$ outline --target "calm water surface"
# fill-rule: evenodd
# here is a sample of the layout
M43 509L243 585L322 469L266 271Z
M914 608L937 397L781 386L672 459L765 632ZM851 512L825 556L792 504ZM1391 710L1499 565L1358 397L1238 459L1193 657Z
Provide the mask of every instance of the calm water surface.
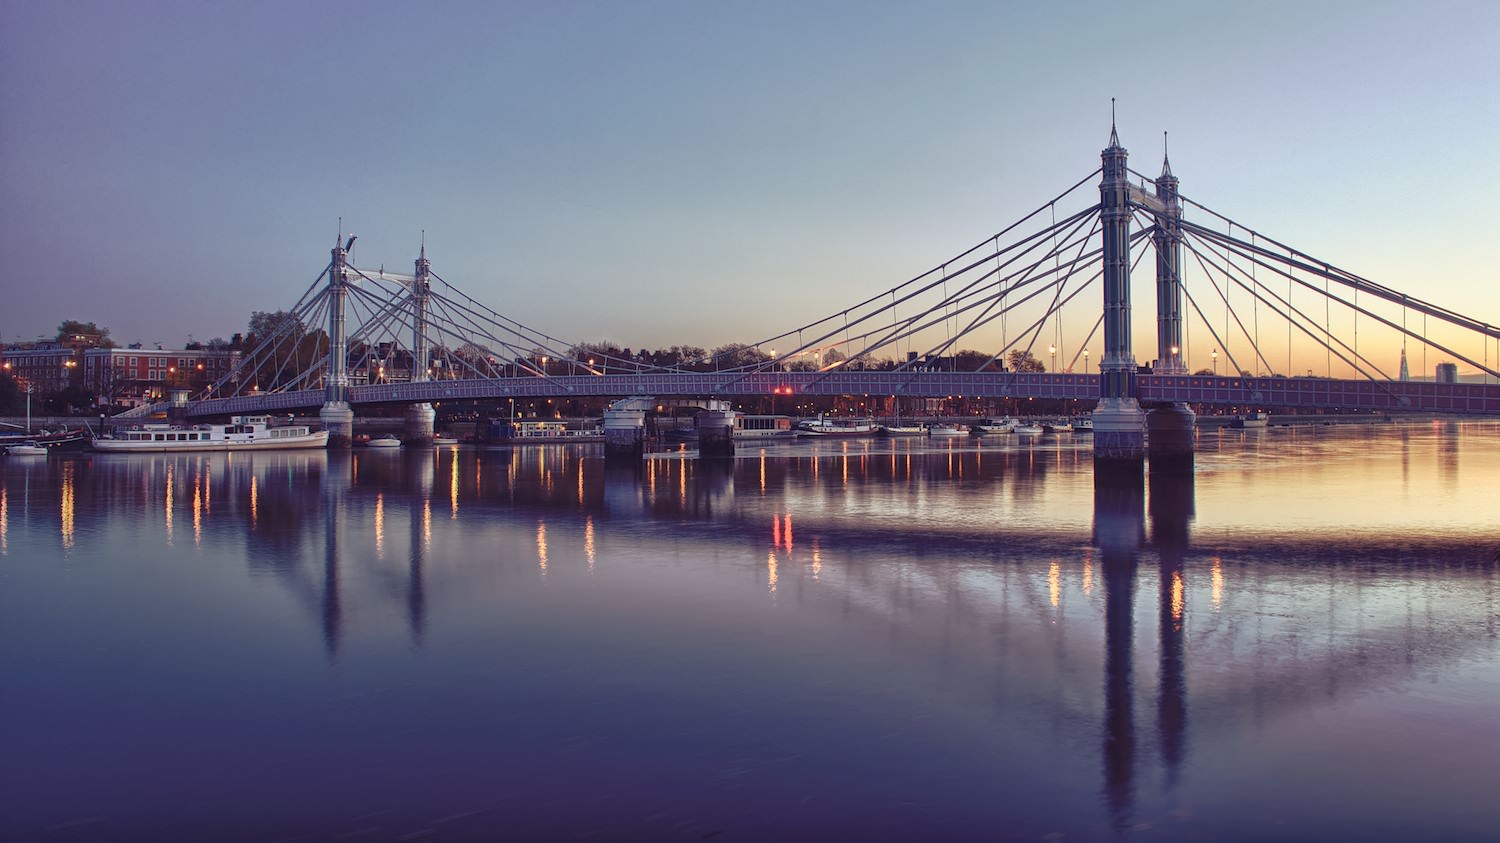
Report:
M1024 443L855 441L742 448L732 466L709 466L671 454L608 470L595 445L405 453L87 456L0 462L0 838L22 840L917 839L1493 839L1500 824L1500 523L1500 423L1435 423L1202 432L1196 475L1095 491L1087 438Z

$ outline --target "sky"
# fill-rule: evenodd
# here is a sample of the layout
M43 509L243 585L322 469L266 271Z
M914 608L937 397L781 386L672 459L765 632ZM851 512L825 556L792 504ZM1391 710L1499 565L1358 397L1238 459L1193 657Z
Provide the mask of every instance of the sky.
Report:
M1500 131L1500 4L1489 2L1040 3L716 2L343 3L55 2L0 0L0 251L6 264L0 342L51 336L64 318L103 324L117 341L174 346L243 331L252 311L290 308L323 268L340 226L359 235L356 263L408 271L423 234L434 271L476 299L559 338L636 347L758 341L888 289L997 231L1098 167L1116 97L1119 136L1138 171L1159 171L1164 129L1183 193L1280 240L1389 286L1500 324L1500 279L1489 212L1500 181L1493 154ZM1149 358L1153 333L1136 328L1137 357ZM1137 292L1137 317L1150 316L1151 297Z

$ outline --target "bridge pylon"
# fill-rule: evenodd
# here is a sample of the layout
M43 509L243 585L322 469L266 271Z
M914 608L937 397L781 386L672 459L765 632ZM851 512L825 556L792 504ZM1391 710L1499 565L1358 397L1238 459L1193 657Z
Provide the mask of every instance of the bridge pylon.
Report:
M1127 473L1139 475L1144 466L1145 446L1145 416L1137 398L1137 367L1131 348L1130 299L1130 242L1129 229L1132 212L1127 165L1128 152L1120 145L1115 127L1112 122L1109 146L1101 152L1103 173L1100 185L1103 246L1103 314L1104 354L1100 366L1100 401L1093 415L1095 444L1094 451L1096 473Z
M345 325L345 307L349 283L348 250L353 244L356 236L350 235L347 242L342 242L343 235L341 231L332 250L328 276L329 282L328 329L329 345L328 374L324 404L320 412L320 421L329 434L328 445L329 449L346 449L352 447L353 433L353 412L348 400L347 349Z
M1186 375L1187 371L1183 358L1181 258L1182 246L1181 216L1182 210L1178 180L1171 170L1164 137L1164 152L1162 172L1155 182L1155 202L1150 205L1156 222L1153 237L1157 271L1157 360L1153 370L1155 374ZM1152 473L1171 472L1191 472L1195 447L1196 415L1187 403L1176 402L1155 404L1146 415L1148 450Z
M414 275L409 294L412 301L413 322L412 333L413 358L411 376L412 382L424 382L430 379L430 358L427 321L430 296L430 261L425 257L425 241L414 264ZM431 444L434 436L435 411L432 405L426 402L409 404L404 412L405 432L404 440L407 445L426 446Z

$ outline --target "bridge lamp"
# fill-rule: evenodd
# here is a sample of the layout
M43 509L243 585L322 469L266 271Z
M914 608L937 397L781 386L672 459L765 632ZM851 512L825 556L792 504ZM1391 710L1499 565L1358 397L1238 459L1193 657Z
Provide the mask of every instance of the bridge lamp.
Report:
M1051 370L1056 372L1056 347L1055 344L1049 346L1049 352L1051 356Z
M1083 354L1085 365L1085 374L1087 374L1089 370L1088 357L1089 359L1089 350L1085 349L1083 352Z
M1212 350L1211 354L1213 365L1213 371L1216 376L1217 373L1217 361L1218 353L1216 348Z

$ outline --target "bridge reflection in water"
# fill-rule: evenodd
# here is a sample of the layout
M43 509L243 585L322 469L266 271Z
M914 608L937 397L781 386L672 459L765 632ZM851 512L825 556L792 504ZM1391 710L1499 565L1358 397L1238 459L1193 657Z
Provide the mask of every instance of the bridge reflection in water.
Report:
M934 730L957 737L995 728L1008 755L987 767L952 759L970 774L986 769L999 790L1054 787L1055 812L1080 794L1075 773L1090 778L1107 826L1120 831L1171 816L1196 780L1219 774L1234 746L1277 721L1315 719L1378 689L1447 671L1464 660L1497 658L1494 610L1500 581L1484 529L1414 541L1407 534L1249 533L1212 524L1207 542L1194 536L1204 483L1217 510L1234 495L1223 475L1258 447L1254 434L1228 434L1200 452L1206 474L1150 477L1148 484L1094 485L1089 450L1058 439L1031 448L850 442L768 449L719 464L669 454L611 467L589 446L285 455L106 457L5 468L0 489L0 551L49 532L60 551L84 549L112 523L149 516L141 546L241 552L253 576L273 578L292 595L335 666L396 631L425 655L452 654L476 604L523 615L528 602L565 611L688 613L696 603L739 611L760 603L797 634L797 646L770 652L788 664L811 655L840 677L869 680L839 664L873 660L955 719ZM1394 476L1430 475L1439 493L1493 467L1475 460L1458 470L1463 431L1439 425L1392 434ZM581 628L628 636L641 619L619 626L568 613ZM809 713L829 704L792 686L783 691ZM692 682L658 664L643 681ZM678 627L717 640L717 631L694 620ZM714 658L741 666L742 651L716 651ZM443 700L465 691L445 684L430 691ZM621 603L598 602L607 582Z

